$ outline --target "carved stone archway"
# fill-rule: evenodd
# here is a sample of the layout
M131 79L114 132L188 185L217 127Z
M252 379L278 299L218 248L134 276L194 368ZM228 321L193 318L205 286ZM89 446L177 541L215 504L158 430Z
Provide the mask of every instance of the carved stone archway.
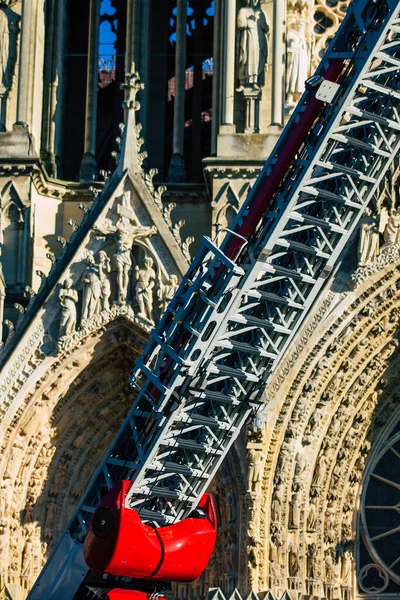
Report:
M398 348L398 318L400 314L399 269L398 261L371 277L352 293L343 284L341 292L327 291L298 336L291 351L277 373L267 391L270 400L266 413L268 421L264 436L263 477L258 501L254 495L253 503L260 541L255 569L257 585L255 592L270 590L276 598L286 591L329 598L350 598L358 596L354 564L357 513L365 462L381 428L393 417L400 399L396 374L400 359Z
M16 600L23 599L32 585L49 553L65 527L78 501L124 418L132 402L133 391L128 384L128 377L135 359L140 353L147 336L138 326L124 318L119 318L80 339L79 343L59 354L57 362L44 375L34 391L21 406L8 430L0 464L0 474L2 481L0 508L1 590Z

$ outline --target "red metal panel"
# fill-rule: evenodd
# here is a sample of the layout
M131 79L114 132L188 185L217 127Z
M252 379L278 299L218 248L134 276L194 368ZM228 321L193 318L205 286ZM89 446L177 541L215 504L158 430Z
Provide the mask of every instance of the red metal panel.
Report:
M115 575L154 580L179 581L193 581L204 571L214 548L216 537L216 520L214 502L209 494L204 494L198 506L198 513L172 525L156 528L143 524L137 512L125 506L125 498L131 482L123 481L106 495L95 512L86 536L84 546L85 559L90 568L97 572L103 572Z

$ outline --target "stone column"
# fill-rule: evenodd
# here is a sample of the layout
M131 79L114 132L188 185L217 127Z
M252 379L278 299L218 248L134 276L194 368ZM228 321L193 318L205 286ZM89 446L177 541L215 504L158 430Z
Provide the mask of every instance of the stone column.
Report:
M236 54L235 50L236 46L235 42L236 38L236 0L225 0L224 21L223 33L224 37L223 60L223 84L222 113L220 133L235 133L236 129L234 122L234 105L235 83L235 58Z
M168 180L175 182L183 182L186 177L184 159L184 133L185 111L185 94L186 72L186 37L187 15L187 0L177 0L176 33L175 60L175 85L174 108L173 141L172 157L168 173Z
M285 46L286 24L286 1L282 0L274 0L274 6L273 29L272 34L273 38L272 59L272 126L284 127L285 88Z
M98 55L99 39L100 17L100 0L91 0L90 5L89 32L87 69L86 104L85 123L84 153L80 169L80 181L93 181L97 179L96 144L97 110L98 88Z
M19 62L18 95L17 108L17 123L32 125L29 122L29 94L33 93L30 87L30 71L32 51L32 26L34 6L33 0L24 0L22 8L21 31L20 51Z
M140 16L139 23L138 22L140 34L138 53L139 59L139 71L141 78L145 85L145 88L138 98L141 106L139 114L139 120L143 126L142 137L147 141L148 125L148 107L149 103L148 99L150 86L150 63L151 41L150 29L151 19L151 4L150 0L140 0L140 6L138 11Z
M60 155L60 148L62 140L63 120L64 102L58 102L58 98L63 97L65 76L64 75L64 57L66 10L66 0L53 0L48 5L46 16L47 23L45 55L47 59L45 62L43 108L41 144L41 157L45 162L48 174L52 177L57 177L58 159Z
M126 66L129 72L131 67L132 63L136 62L137 54L137 31L136 27L137 13L137 0L128 0L127 9L126 43Z
M212 114L211 154L211 155L215 155L217 151L217 138L220 121L220 85L221 63L221 0L215 0L214 17L213 51L213 63Z

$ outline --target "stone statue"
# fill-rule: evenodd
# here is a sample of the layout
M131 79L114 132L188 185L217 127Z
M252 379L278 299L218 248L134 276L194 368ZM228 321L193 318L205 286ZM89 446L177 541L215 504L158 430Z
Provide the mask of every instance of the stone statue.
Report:
M139 311L138 316L139 316L153 322L153 291L156 281L156 274L153 268L154 262L151 257L145 257L144 261L145 267L143 270L136 266L135 271L136 287L135 294L139 307Z
M335 579L336 572L335 565L334 557L334 553L333 549L328 549L325 553L325 576L327 581L329 582Z
M126 303L128 292L128 288L131 268L132 266L131 251L133 243L133 239L132 235L121 230L119 230L117 234L117 251L114 257L117 270L118 301L122 304Z
M353 562L353 558L352 554L350 550L345 550L342 557L341 568L341 585L345 587L351 587L352 583Z
M270 29L266 16L260 6L259 0L245 0L245 6L239 10L237 18L237 25L239 32L239 46L238 77L240 84L238 91L244 91L245 88L259 89L265 82L265 67L268 57L268 36Z
M257 484L261 482L262 476L262 452L252 449L251 448L248 452L249 467L248 474L248 492L256 491Z
M31 572L33 555L32 550L33 552L33 545L32 534L29 534L26 539L22 555L21 576L25 578L31 576Z
M76 290L72 289L73 281L69 277L63 281L63 286L60 290L59 294L59 298L61 306L61 318L59 332L59 336L69 335L75 331L77 317L76 304L78 301L78 294Z
M101 283L99 273L99 268L94 259L93 252L87 252L86 263L87 264L83 280L82 314L82 320L86 320L96 314L100 311Z
M300 509L298 495L297 493L293 493L290 501L289 510L289 529L298 529L300 522Z
M287 34L287 56L286 79L286 100L288 105L294 105L294 95L303 93L305 89L305 82L307 78L308 64L308 56L307 45L305 35L305 21L301 19L295 23L295 29L290 29Z
M313 543L307 545L307 577L308 579L312 579L316 578L316 574L315 569L316 565L317 547L316 543L314 541Z
M271 520L279 523L281 516L281 510L283 498L283 486L278 484L274 489L272 496L271 509Z
M161 303L161 309L164 313L168 305L174 296L179 286L178 281L178 277L174 274L172 274L169 279L169 281L167 284L163 284L159 281L158 296Z
M400 236L400 210L392 209L389 214L387 220L383 233L385 247L399 242Z
M313 499L310 503L307 521L307 532L311 532L315 531L317 523L317 507Z
M46 540L52 540L54 536L55 521L56 513L57 508L55 503L52 501L47 507L45 524L44 535Z
M101 250L98 255L98 259L99 275L101 283L101 306L102 310L109 310L110 308L109 300L111 293L111 287L110 282L108 276L111 271L111 267L110 260L105 251Z
M132 247L135 241L140 239L141 240L155 234L157 230L155 226L151 227L130 226L129 230L119 229L117 233L117 251L114 257L117 270L118 300L122 304L126 303L128 295L128 288L132 264L131 253Z
M290 577L295 577L298 575L300 568L299 558L297 548L295 544L291 542L288 549L289 550L288 555L288 568Z
M379 234L376 217L372 215L371 210L367 208L363 217L360 221L360 229L358 251L359 266L364 266L373 263L379 254Z
M1 97L11 88L17 51L17 35L19 31L18 22L20 17L12 11L6 9L2 6L0 10L0 93Z
M312 483L313 486L319 486L321 485L325 475L326 467L326 457L324 453L320 453L320 455L313 474Z

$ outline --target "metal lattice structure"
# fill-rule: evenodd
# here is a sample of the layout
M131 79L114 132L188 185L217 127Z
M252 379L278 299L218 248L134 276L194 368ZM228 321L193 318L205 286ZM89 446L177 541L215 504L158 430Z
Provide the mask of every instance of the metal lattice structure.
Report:
M136 366L131 379L138 392L128 415L59 545L31 593L30 598L73 598L74 590L62 588L65 578L77 577L77 588L85 572L81 543L91 515L106 492L122 479L132 480L127 501L142 517L165 525L186 516L198 502L247 419L262 403L264 389L301 324L309 313L333 268L400 147L400 2L396 0L358 0L353 2L337 35L316 73L321 77L335 64L341 64L340 85L328 84L328 92L335 96L320 112L311 129L305 133L301 147L249 239L239 235L295 129L300 126L315 92L309 91L303 95L287 127L220 249L206 237L200 250ZM232 244L238 250L231 257ZM322 99L324 86L317 93Z

